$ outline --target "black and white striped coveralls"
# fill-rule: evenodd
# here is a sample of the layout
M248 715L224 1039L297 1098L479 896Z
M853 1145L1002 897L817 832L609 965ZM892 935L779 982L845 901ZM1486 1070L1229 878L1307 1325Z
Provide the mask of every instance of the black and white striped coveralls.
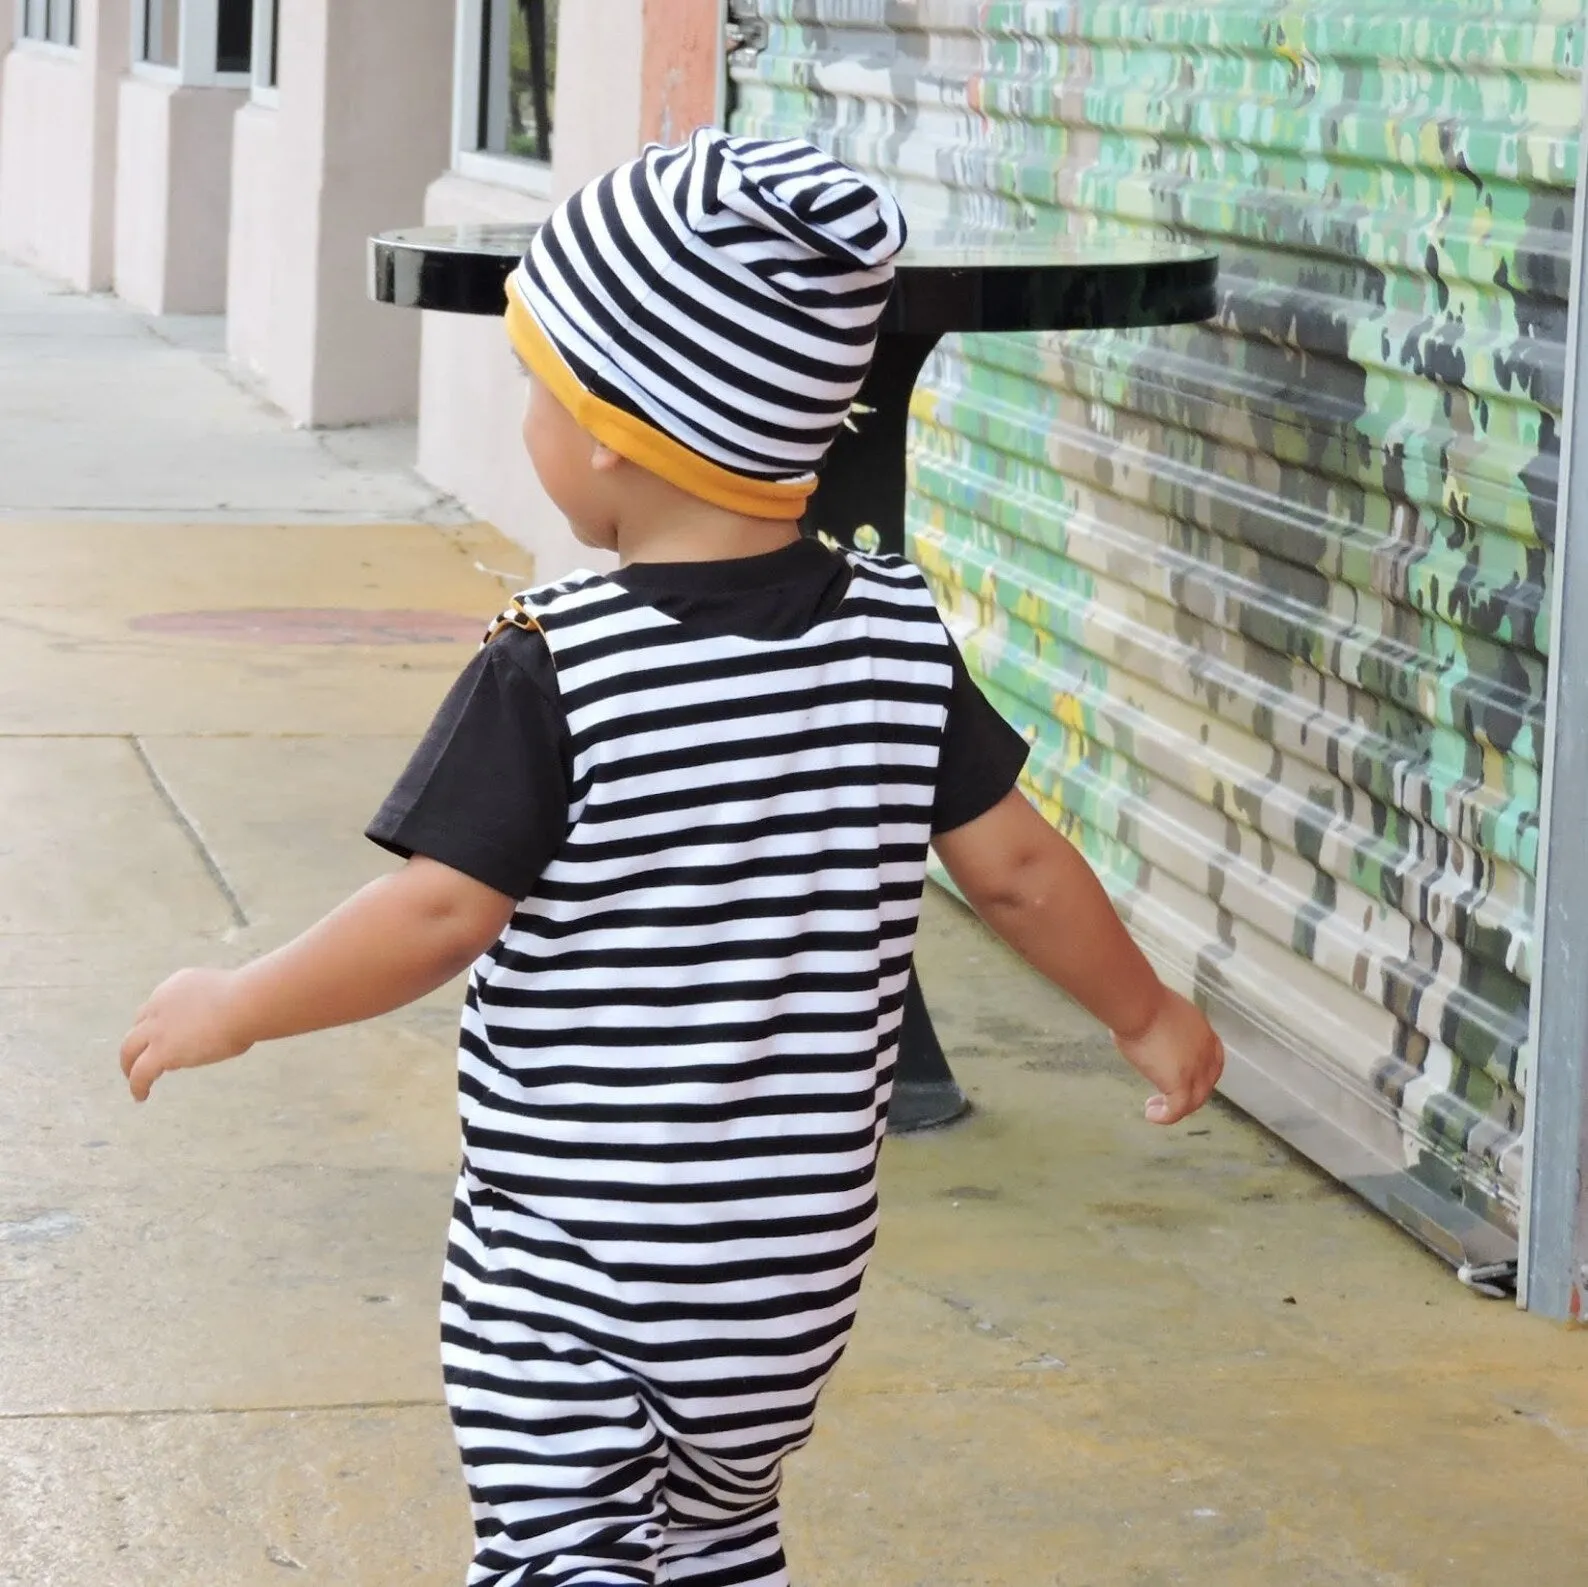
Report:
M447 1258L442 1313L446 1389L473 1501L477 1538L469 1587L604 1587L656 1581L715 1587L785 1583L778 1500L782 1458L809 1438L817 1396L846 1344L876 1226L876 1167L924 878L934 787L951 685L951 645L920 575L901 559L857 559L842 603L798 639L701 638L600 575L582 575L523 597L552 653L574 753L567 841L472 974L461 1028L460 1091L464 1152Z

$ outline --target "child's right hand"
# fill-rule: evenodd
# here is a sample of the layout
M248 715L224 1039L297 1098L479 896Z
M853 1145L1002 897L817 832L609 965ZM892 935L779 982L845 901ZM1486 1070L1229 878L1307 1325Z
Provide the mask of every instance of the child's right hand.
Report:
M238 979L236 970L188 968L168 977L141 1008L120 1049L121 1066L136 1102L146 1101L156 1080L168 1071L209 1065L242 1055L253 1044L238 1033L230 1016L229 997Z
M1146 1104L1146 1118L1157 1125L1174 1125L1199 1109L1210 1097L1222 1073L1225 1057L1223 1044L1200 1009L1180 995L1164 988L1158 1009L1146 1029L1132 1038L1114 1037L1120 1054L1159 1091Z

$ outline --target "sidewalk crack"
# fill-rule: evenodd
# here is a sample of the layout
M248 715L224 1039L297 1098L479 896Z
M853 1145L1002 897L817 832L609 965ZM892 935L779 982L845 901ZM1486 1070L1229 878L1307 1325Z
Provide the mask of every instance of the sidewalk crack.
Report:
M192 821L182 808L174 793L154 764L140 738L129 734L127 740L145 772L153 788L169 811L228 905L235 926L246 929L251 923L241 902L215 856Z

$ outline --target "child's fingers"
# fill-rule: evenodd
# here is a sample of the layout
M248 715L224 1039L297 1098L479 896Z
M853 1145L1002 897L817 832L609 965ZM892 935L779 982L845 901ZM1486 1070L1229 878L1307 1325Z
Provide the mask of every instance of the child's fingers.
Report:
M1179 1122L1190 1115L1200 1104L1193 1089L1188 1088L1152 1097L1146 1106L1146 1115L1149 1121L1158 1125L1168 1126Z
M120 1050L120 1062L123 1075L130 1078L134 1064L149 1044L150 1037L145 1026L142 1022L135 1024L122 1043Z
M155 1049L153 1031L145 1021L135 1026L123 1042L121 1050L121 1068L135 1099L140 1102L146 1099L155 1078L167 1065Z
M146 1047L128 1072L129 1087L136 1102L142 1103L147 1100L155 1081L167 1066L154 1050Z
M1171 1125L1177 1123L1199 1110L1211 1097L1221 1076L1224 1064L1224 1046L1219 1042L1212 1060L1186 1083L1172 1091L1155 1096L1147 1103L1147 1118L1156 1125Z
M1153 1123L1166 1126L1178 1123L1198 1111L1209 1099L1215 1088L1218 1076L1217 1069L1207 1068L1172 1090L1152 1098L1147 1105L1147 1117Z

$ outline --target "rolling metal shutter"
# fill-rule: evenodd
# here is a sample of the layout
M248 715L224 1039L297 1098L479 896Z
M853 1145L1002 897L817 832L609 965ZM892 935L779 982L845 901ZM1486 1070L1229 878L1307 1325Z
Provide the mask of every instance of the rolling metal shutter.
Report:
M1034 740L1028 790L1100 870L1130 923L1168 972L1216 1011L1232 1052L1228 1095L1455 1262L1504 1261L1516 1255L1553 523L1579 97L1580 9L1564 0L1461 0L1407 7L1207 0L1195 5L760 0L765 47L735 70L739 132L806 136L890 181L913 219L954 217L979 228L1171 235L1221 249L1224 299L1216 324L1163 332L957 339L940 348L916 392L910 514L911 539L989 697Z

